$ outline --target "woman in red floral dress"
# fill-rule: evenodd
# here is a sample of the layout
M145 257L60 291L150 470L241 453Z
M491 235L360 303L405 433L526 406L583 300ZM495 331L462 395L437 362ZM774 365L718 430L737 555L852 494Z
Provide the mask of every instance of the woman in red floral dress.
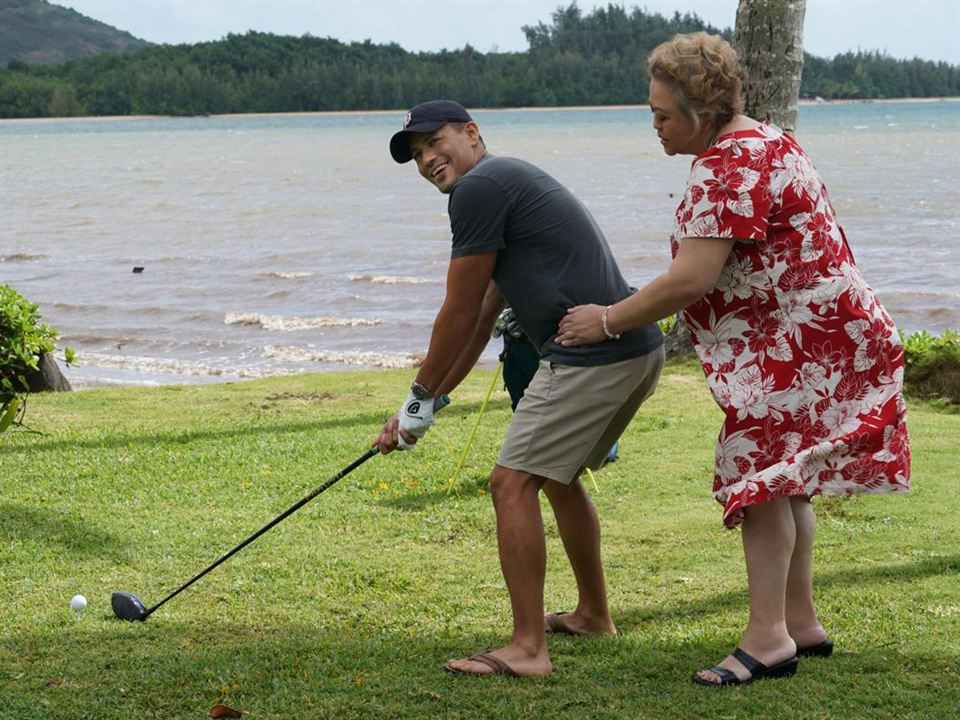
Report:
M820 177L799 145L779 128L742 115L742 73L732 47L719 37L697 33L679 36L653 50L649 60L652 121L666 153L695 155L685 194L677 210L671 243L674 260L668 270L625 301L606 308L594 305L574 307L560 325L559 343L576 345L594 342L682 310L713 395L726 416L717 445L713 495L724 506L723 521L727 527L741 526L750 596L750 617L739 647L716 667L693 676L699 684L720 686L794 674L800 655L829 656L833 646L816 615L813 601L812 556L815 520L810 498L818 494L907 492L910 462L903 388L903 348L895 326L859 272Z

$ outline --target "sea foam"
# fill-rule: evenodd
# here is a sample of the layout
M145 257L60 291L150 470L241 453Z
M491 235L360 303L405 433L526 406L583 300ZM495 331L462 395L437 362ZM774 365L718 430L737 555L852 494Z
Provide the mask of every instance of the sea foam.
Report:
M83 367L95 367L128 370L149 374L159 373L198 377L202 376L217 377L255 378L294 374L300 371L271 368L246 368L217 365L195 361L139 356L114 355L91 352L83 352L78 354L79 365Z
M328 351L280 345L269 345L264 348L263 357L277 360L300 363L304 362L342 364L358 366L388 368L408 368L417 366L423 361L423 356L400 353L396 353L353 351Z
M257 326L267 330L292 331L332 327L355 327L380 325L382 321L376 318L354 318L322 317L308 318L267 315L255 313L228 313L223 320L226 325L238 325Z
M436 284L442 282L442 280L404 276L400 276L388 275L378 276L351 274L349 280L355 282L363 282L375 284L386 284L390 285L397 284Z

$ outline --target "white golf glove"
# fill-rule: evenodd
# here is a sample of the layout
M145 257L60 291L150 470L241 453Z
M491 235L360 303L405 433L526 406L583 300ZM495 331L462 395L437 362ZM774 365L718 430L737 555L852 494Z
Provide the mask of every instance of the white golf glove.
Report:
M422 400L416 398L412 390L410 390L406 399L398 412L399 429L419 439L423 437L434 422L434 414L451 402L448 396L444 395ZM412 449L414 444L406 442L401 433L398 437L398 448L403 450Z

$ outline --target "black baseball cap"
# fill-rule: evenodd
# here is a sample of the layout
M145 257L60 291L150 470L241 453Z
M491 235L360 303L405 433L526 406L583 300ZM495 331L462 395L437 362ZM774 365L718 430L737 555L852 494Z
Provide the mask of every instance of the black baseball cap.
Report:
M393 135L390 142L390 151L393 158L397 163L406 163L412 159L409 146L409 135L416 133L431 133L450 122L470 122L474 120L462 105L456 102L448 100L432 100L417 105L405 114L403 122L403 129Z

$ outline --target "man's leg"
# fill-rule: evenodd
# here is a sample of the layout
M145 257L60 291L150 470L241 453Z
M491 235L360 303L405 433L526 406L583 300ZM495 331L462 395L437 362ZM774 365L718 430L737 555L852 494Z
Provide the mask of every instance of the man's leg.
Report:
M610 616L600 550L601 530L596 510L580 480L576 479L568 485L547 480L543 489L551 504L562 540L578 586L579 598L576 610L563 616L563 624L573 632L593 634L616 634L616 629Z
M491 475L490 484L497 521L497 534L501 567L510 597L513 615L513 634L509 644L491 653L519 675L547 675L553 672L547 649L543 623L543 600L546 554L544 533L538 493L546 480L541 477L496 465ZM450 667L461 672L487 674L493 670L490 666L482 662L466 660L451 660Z
M796 527L796 540L788 574L786 590L786 622L789 633L799 647L808 647L817 645L826 639L827 634L817 618L813 597L813 546L816 527L816 521L812 504L807 498L795 497L789 499Z
M552 481L546 483L544 490L552 506L562 540L577 582L579 595L577 608L573 612L563 614L559 621L565 629L575 633L616 635L616 628L610 616L600 550L601 544L601 531L596 511L585 489L578 478L581 468L571 474L575 479L567 485ZM600 397L604 395L609 403L604 412L592 418L592 426L605 428L586 457L585 467L599 468L608 457L611 448L627 427L640 406L654 392L663 363L663 350L658 349L646 356L605 368L594 368L592 378L585 384ZM545 618L545 625L556 623L558 618ZM627 387L633 388L628 396L622 395ZM582 385L577 397L587 392Z
M748 624L739 647L768 667L789 659L795 655L796 645L788 633L785 618L785 598L787 579L796 537L795 522L789 498L781 498L748 507L742 527L742 539L746 561L750 608ZM751 675L737 659L730 655L719 664L732 671L743 681ZM710 682L716 682L720 679L711 670L701 670L697 675Z

